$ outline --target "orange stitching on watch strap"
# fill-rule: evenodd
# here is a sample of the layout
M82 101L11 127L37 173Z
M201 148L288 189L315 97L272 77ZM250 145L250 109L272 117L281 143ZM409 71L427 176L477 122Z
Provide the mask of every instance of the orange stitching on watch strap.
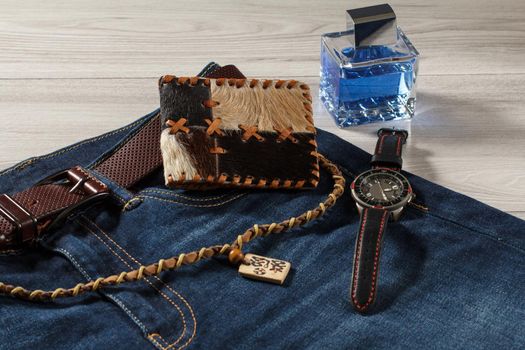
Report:
M353 277L352 282L353 283L352 290L352 300L356 308L361 311L367 308L372 302L374 298L376 288L378 273L379 258L381 247L381 242L384 230L385 221L389 214L388 210L384 210L381 219L378 230L379 230L375 248L374 265L372 273L371 288L366 303L361 305L357 298L357 281L360 264L360 259L362 246L362 242L367 220L368 208L364 208L362 216L362 221L357 243Z

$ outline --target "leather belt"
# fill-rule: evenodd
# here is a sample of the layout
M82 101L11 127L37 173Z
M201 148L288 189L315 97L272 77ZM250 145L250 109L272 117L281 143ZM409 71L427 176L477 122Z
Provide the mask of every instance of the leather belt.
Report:
M159 114L132 135L115 151L103 158L88 170L78 166L73 167L48 177L35 185L21 192L12 195L4 194L0 195L0 250L17 248L33 243L43 233L61 222L74 212L92 205L105 199L111 195L109 188L103 181L97 178L98 174L125 188L129 188L162 166L162 158L160 148L161 123ZM210 78L246 78L235 66L230 65L222 67L213 64L203 75Z

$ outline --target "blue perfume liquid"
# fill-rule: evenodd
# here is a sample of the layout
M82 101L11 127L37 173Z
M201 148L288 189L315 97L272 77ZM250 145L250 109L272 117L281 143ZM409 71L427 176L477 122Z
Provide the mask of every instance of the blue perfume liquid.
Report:
M415 92L415 84L417 72L418 54L403 33L399 30L399 39L397 45L385 46L371 46L355 48L347 45L345 37L352 34L351 32L328 33L323 36L321 48L321 65L320 98L339 126L344 127L372 122L412 118L414 114L416 97Z

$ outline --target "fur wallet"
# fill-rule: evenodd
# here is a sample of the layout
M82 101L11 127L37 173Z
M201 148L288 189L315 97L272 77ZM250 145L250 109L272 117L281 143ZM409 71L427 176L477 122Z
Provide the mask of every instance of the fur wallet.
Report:
M293 80L272 80L181 77L166 75L159 80L161 117L164 127L161 137L161 146L166 184L171 187L198 188L216 187L271 188L315 188L319 180L319 167L310 91L306 84Z

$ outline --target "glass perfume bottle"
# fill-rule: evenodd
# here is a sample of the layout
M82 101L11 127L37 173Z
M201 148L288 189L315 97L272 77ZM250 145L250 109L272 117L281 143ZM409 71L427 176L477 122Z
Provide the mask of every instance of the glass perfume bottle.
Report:
M374 6L349 10L347 12L347 30L342 32L327 33L321 36L321 62L320 97L327 109L334 117L338 126L343 127L381 121L413 118L416 99L415 89L419 53L396 23L396 16L392 8L387 4Z

